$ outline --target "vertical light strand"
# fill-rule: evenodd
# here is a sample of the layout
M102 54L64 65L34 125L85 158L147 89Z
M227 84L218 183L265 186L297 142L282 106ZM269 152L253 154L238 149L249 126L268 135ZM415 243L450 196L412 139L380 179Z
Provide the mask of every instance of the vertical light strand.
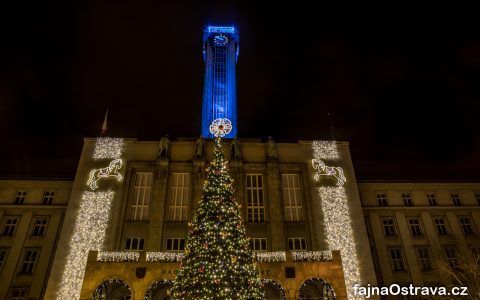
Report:
M318 188L318 192L321 199L321 205L324 217L324 222L329 250L340 250L341 255L347 293L349 299L357 299L353 293L353 287L355 283L360 283L361 279L354 234L351 219L346 191L343 186L339 186L331 187L323 186ZM337 145L335 141L314 141L312 145L314 157L316 159L338 160L340 157Z
M85 191L82 197L79 210L77 214L72 237L70 243L64 271L58 295L58 299L63 299L68 300L75 299L79 299L87 262L89 251L98 251L102 250L109 219L111 204L115 193L111 191L105 192L91 192Z

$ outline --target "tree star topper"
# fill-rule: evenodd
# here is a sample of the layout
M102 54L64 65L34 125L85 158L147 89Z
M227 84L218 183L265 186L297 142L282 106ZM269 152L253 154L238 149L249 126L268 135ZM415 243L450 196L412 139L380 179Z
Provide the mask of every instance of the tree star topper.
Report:
M232 123L229 119L225 118L216 118L212 123L209 128L210 132L211 133L216 137L222 137L229 134L231 132L232 128Z

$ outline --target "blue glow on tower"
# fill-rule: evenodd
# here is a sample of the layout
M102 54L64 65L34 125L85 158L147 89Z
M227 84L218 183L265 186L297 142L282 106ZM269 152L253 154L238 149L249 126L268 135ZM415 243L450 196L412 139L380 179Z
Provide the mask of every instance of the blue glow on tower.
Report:
M208 26L204 29L203 40L203 50L205 65L205 75L202 114L202 128L201 135L205 138L215 138L209 131L209 127L213 120L220 118L227 118L231 121L233 126L231 132L224 137L229 138L236 137L237 133L236 81L236 63L238 58L239 48L239 34L238 29L234 27L218 26Z

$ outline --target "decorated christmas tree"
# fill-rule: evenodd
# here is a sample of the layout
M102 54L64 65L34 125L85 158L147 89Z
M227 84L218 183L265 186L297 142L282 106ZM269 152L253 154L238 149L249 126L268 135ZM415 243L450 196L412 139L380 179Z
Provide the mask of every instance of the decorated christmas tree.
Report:
M185 256L173 286L171 294L174 299L265 299L264 293L253 256L241 217L240 207L235 200L233 181L228 172L227 163L224 158L220 137L216 136L213 160L207 170L207 174L197 212L192 223L189 223L189 232L186 243Z

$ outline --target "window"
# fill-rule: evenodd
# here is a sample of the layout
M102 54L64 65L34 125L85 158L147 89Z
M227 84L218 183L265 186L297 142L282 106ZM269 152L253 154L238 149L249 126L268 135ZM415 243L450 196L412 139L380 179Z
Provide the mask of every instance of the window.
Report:
M189 173L171 173L171 189L170 198L169 219L173 221L187 221L187 210L189 190Z
M55 196L55 192L51 191L44 191L42 199L42 205L51 205Z
M376 196L378 203L379 206L388 206L388 202L387 195L386 193L377 193Z
M458 193L451 193L450 195L454 205L457 206L461 206L461 201L460 197Z
M417 251L417 256L420 264L421 270L424 271L432 270L432 265L429 253L429 249L426 247L418 247L416 253Z
M267 249L267 242L266 238L251 238L249 242L250 244L250 249L256 251L266 251Z
M430 206L437 206L437 202L436 195L433 193L428 193L426 194L428 202Z
M39 250L35 249L27 249L25 252L24 258L21 267L19 274L32 274L37 258L38 258Z
M19 218L17 217L5 217L5 222L3 226L2 233L3 236L13 236L15 232L15 229L18 223Z
M475 198L476 198L478 204L480 205L480 192L476 192L475 194Z
M412 197L410 192L405 192L401 193L401 195L403 200L404 206L413 206L413 202Z
M247 174L247 222L261 222L265 221L264 209L263 188L263 175L259 174Z
M282 177L283 193L284 197L285 209L285 221L290 221L294 222L303 221L302 203L299 176L298 174L283 174Z
M13 300L24 300L28 298L26 298L27 292L27 290L23 288L15 288L13 289L12 290L12 295L10 299Z
M33 229L31 235L34 236L44 236L46 231L48 219L47 217L38 217L36 218L35 219Z
M434 217L434 222L438 235L447 235L448 233L448 231L445 218L443 217Z
M14 203L12 204L16 205L20 205L24 203L26 196L27 192L25 191L17 191L15 196Z
M294 238L288 238L289 246L289 250L307 250L306 239L305 237L296 237Z
M0 249L0 269L1 271L2 267L6 260L8 254L8 250L6 249Z
M137 250L139 251L144 249L144 240L143 238L135 237L128 237L127 236L125 249L128 250Z
M184 250L185 248L185 239L181 238L171 238L167 239L167 245L166 250L175 251L180 250Z
M444 247L444 252L448 263L451 268L456 268L457 264L457 260L455 247L451 246L448 246Z
M420 219L418 218L409 218L408 221L411 233L414 236L418 236L423 235L421 228L420 221Z
M382 221L384 232L385 236L394 236L398 235L396 233L394 221L394 218L383 218Z
M401 248L390 248L389 251L392 269L395 272L399 272L407 270L405 268L405 266L403 260Z
M152 173L138 172L137 171L135 180L134 193L131 206L130 216L130 220L137 221L148 220L148 213L149 203L151 191L152 177Z
M459 220L459 222L464 234L466 235L470 235L474 234L474 233L470 218L468 217L460 217Z

